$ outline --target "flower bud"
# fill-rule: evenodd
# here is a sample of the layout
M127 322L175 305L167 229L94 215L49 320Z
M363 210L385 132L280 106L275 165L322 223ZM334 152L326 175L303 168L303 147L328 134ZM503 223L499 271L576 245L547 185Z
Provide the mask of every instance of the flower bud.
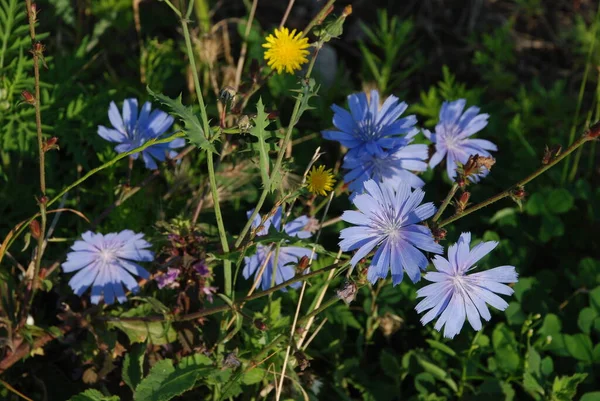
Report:
M296 351L294 354L295 357L299 367L301 371L304 371L307 367L311 366L309 361L304 353L300 351Z
M455 201L456 212L458 213L462 213L465 209L469 203L470 196L470 192L463 192L456 202Z
M448 231L442 228L434 227L431 229L433 237L437 241L444 240L446 236L447 232Z
M353 12L352 5L349 5L345 7L342 13L342 16L345 17L349 16Z
M41 228L39 222L36 220L32 220L29 226L31 234L34 239L39 239L41 234Z
M59 148L58 144L57 146L58 138L56 137L52 137L50 138L44 142L42 150L44 151L42 152L48 152L48 151L56 149L57 151Z
M35 105L36 101L36 100L33 94L30 92L26 90L25 90L21 92L21 94L25 102L31 105Z
M296 272L300 274L304 272L308 266L310 261L310 260L305 254L300 260L297 265L296 268Z
M350 281L346 281L343 287L342 288L337 290L337 296L341 299L348 305L355 299L357 291L357 287L356 284Z
M219 94L219 99L222 103L226 104L232 101L235 96L236 96L236 92L233 88L229 86L224 86L226 87L222 88Z
M266 324L265 324L263 320L257 319L253 322L256 328L261 331L265 331L268 329Z
M234 352L231 352L226 355L223 361L223 367L226 368L231 368L233 369L239 367L241 364L240 360L237 357Z

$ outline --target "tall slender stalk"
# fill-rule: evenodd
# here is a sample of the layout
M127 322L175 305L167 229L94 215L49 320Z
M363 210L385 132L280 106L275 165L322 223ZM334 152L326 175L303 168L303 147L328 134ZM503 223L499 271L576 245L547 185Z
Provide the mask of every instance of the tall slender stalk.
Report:
M41 116L40 75L39 70L40 58L43 57L43 46L37 41L35 29L37 9L31 0L26 0L27 12L31 42L31 52L33 56L35 96L34 106L35 110L36 127L39 161L39 176L41 197L38 201L41 222L35 261L32 286L31 290L30 305L33 300L35 292L37 288L38 279L44 247L45 234L47 221L46 214L46 188L45 165L45 152L43 140Z
M165 2L179 15L185 41L187 54L192 72L195 90L201 114L201 118L205 134L209 140L214 139L210 137L211 131L204 101L198 77L195 59L195 55L192 47L191 38L188 26L188 21L194 8L194 0L189 0L188 7L185 17L168 1ZM215 216L221 245L225 253L229 253L229 247L220 206L214 167L214 158L212 152L207 151L207 159L210 188L213 200ZM225 259L224 264L224 293L231 296L232 290L232 276L231 261Z
M452 198L457 191L459 187L457 183L454 183L451 189L442 203L440 207L434 216L433 215L432 221L435 222L440 218L445 210L449 204Z
M443 227L464 217L478 210L483 208L511 195L514 190L525 185L559 163L567 157L586 142L594 140L592 135L586 134L583 135L575 142L563 153L548 163L513 185L504 191L498 194L493 196L482 202L464 210L463 212L443 220L439 223L438 227Z
M303 96L300 92L295 103L290 122L285 136L282 143L274 166L270 175L268 185L265 185L256 206L235 243L235 248L239 247L244 239L250 228L254 219L258 214L263 205L266 198L271 189L271 185L276 175L281 173L280 170L287 145L291 138L293 130L297 122L299 116L298 115ZM315 63L318 51L316 51L310 62L306 73L305 78L309 79Z

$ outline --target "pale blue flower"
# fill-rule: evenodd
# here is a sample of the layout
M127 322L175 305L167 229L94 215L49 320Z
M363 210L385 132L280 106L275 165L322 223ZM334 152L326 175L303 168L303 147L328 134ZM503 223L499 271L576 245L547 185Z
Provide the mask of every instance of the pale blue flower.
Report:
M395 148L405 143L406 139L415 135L419 131L414 127L417 121L414 115L407 116L403 118L399 118L409 106L404 102L400 102L396 96L389 96L380 108L379 101L379 93L375 90L371 90L369 100L366 93L358 93L347 96L350 112L336 105L331 106L334 112L333 123L337 130L327 130L322 132L324 138L338 141L353 152L361 154L365 152L378 156L383 155L384 151Z
M276 246L272 244L266 245L258 244L256 254L244 258L245 265L243 271L244 278L249 279L253 274L256 278L259 274L263 265L267 263L261 278L261 288L265 290L271 287L273 274L275 271L275 285L280 284L292 278L296 275L295 267L303 256L310 257L312 252L310 249L294 246L280 246L276 266L275 261ZM284 225L283 229L288 235L302 239L310 238L312 235L310 228L312 221L308 216L302 216ZM263 225L263 228L255 234L260 237L268 234L271 227L277 231L281 231L282 210L280 206L276 211L274 215L268 218ZM257 228L261 221L261 217L257 215L252 224L252 228ZM297 288L300 284L299 282L289 285L293 288ZM312 258L316 260L316 253ZM246 213L250 216L252 211Z
M412 193L410 187L402 181L386 181L381 184L369 179L364 185L366 193L357 195L352 201L359 211L345 211L342 216L344 220L357 226L341 230L339 247L344 251L358 250L350 261L353 267L362 259L366 257L374 248L378 247L372 259L367 276L368 280L373 284L378 278L385 279L391 269L393 285L401 282L405 271L413 282L420 280L421 272L428 264L427 257L419 250L442 254L443 247L435 242L430 229L419 223L434 215L436 209L432 203L421 204L425 193L420 189L416 189Z
M123 104L122 115L113 101L110 105L108 115L113 128L98 126L98 134L107 141L119 143L115 148L115 152L122 153L127 152L142 145L150 139L156 138L162 135L172 126L174 118L160 110L151 111L151 102L145 102L138 114L138 102L136 98L125 99ZM170 142L151 146L142 151L142 157L146 167L153 170L158 168L156 161L164 161L167 156L173 159L178 153L172 150L185 146L184 138L177 138ZM137 159L140 153L134 153L131 158Z
M167 271L155 277L155 281L157 282L159 290L167 287L172 289L180 287L177 281L181 272L179 268L174 268L168 267Z
M487 140L469 138L488 125L489 114L478 114L480 110L478 107L470 107L463 113L466 103L466 99L461 99L451 102L444 102L439 113L439 120L434 133L424 129L423 134L435 144L436 150L429 163L432 168L439 164L445 156L448 176L454 181L456 177L457 162L465 164L471 155L477 155L487 157L492 155L487 151L496 151L498 146ZM483 171L478 175L481 177L487 175L487 171ZM478 180L477 176L469 177L474 181Z
M151 276L148 271L135 262L149 262L154 259L154 255L148 248L152 245L143 239L144 234L134 232L130 230L125 230L118 233L110 233L105 235L88 231L82 235L82 240L77 240L71 248L73 252L68 253L66 261L62 264L62 268L65 273L78 272L70 279L69 284L76 295L80 296L92 285L91 300L92 304L98 304L103 296L105 304L112 304L116 298L120 303L126 302L126 298L122 283L131 291L135 293L140 289L134 275L147 279Z
M423 326L439 316L434 328L439 331L444 327L444 337L452 338L460 332L466 318L474 330L480 330L482 326L480 316L488 322L491 316L486 303L500 310L505 310L508 306L507 302L496 294L510 295L514 292L512 288L502 283L513 283L517 282L518 277L514 266L501 266L485 271L468 275L466 274L476 267L475 264L494 249L498 243L494 241L482 242L470 250L471 233L463 233L457 243L448 248L448 260L438 255L432 260L437 272L428 272L423 279L433 282L417 291L417 297L426 297L415 307L418 313L429 310L421 319Z
M428 150L427 145L419 144L410 145L410 143L388 151L384 151L382 155L377 156L367 153L360 154L352 152L346 154L342 168L350 170L344 177L344 180L348 185L349 190L354 193L362 193L364 188L364 182L370 179L380 182L386 180L403 181L413 188L420 188L426 183L411 171L425 171L427 168L426 160L428 156Z

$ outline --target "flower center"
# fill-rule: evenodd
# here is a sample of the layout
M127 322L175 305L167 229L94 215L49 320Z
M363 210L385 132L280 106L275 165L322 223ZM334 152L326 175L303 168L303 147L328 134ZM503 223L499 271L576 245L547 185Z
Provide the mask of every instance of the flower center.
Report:
M112 263L116 258L114 251L115 250L108 248L110 249L102 249L99 253L100 258L103 263L107 265Z

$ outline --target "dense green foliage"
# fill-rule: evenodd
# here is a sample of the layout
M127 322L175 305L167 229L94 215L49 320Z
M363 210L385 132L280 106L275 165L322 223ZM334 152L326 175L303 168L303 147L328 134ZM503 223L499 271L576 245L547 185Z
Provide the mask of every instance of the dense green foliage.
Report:
M463 98L491 116L483 135L498 145L495 167L483 183L470 187L473 204L502 191L541 166L545 148L566 147L600 116L600 34L596 2L508 0L442 7L436 1L424 0L419 6L380 0L358 5L344 23L344 33L321 50L310 82L291 75L262 75L264 38L277 26L288 2L261 0L250 30L246 25L252 2L197 0L190 21L193 51L211 128L220 125L223 86L236 86L237 59L247 49L240 90L252 128L245 131L233 116L226 116L227 132L217 139L203 125L179 19L163 1L98 0L88 1L48 0L38 2L38 39L44 43L47 68L41 67L41 108L44 138L57 137L59 149L46 152L47 196L52 199L74 181L117 156L112 145L97 136L97 125L108 125L108 103L131 97L150 101L176 118L175 131L186 133L189 149L181 161L167 160L156 174L124 159L107 166L58 199L51 207L79 210L47 215L52 234L43 255L40 288L28 307L35 242L28 227L13 243L0 263L0 399L73 400L127 400L274 399L284 362L288 367L282 399L399 400L600 400L600 173L597 142L591 142L527 186L522 206L507 198L449 225L444 246L455 242L461 232L470 231L476 240L501 242L496 251L479 263L483 267L515 265L520 277L506 312L495 311L480 333L466 326L454 340L445 340L431 325L422 326L414 309L418 287L407 280L393 288L389 280L362 286L353 304L334 303L317 316L310 334L318 330L306 349L285 354L301 291L275 292L232 309L230 296L216 296L212 303L193 286L160 290L152 279L123 305L90 305L88 296L75 296L59 266L73 241L90 228L105 233L128 229L145 233L157 255L150 273L164 271L174 247L169 234L185 238L186 269L198 258L210 261L212 285L224 289L224 260L233 264L235 299L245 298L252 284L235 269L244 249L251 253L258 242L223 252L208 183L207 152L214 152L219 197L230 244L234 243L264 187L269 189L264 214L288 191L292 216L306 214L322 218L326 201L297 188L316 148L321 147L320 163L333 167L342 182L340 145L322 139L320 131L331 127L331 103L343 104L348 94L370 88L401 97L424 128L434 128L442 101ZM0 243L10 242L15 227L38 212L39 191L35 112L20 95L34 86L27 17L22 0L0 0ZM322 233L312 271L332 265L336 259L339 231L347 225L334 219L351 206L346 192L339 185L325 219L332 220ZM311 276L300 310L301 327L325 290L325 304L344 283L345 272L328 281L328 273ZM438 168L421 175L427 183L426 200L441 203L452 185ZM320 8L312 9L312 2L297 0L286 25L302 29ZM274 173L272 169L288 125L295 125L292 135L293 152ZM178 322L174 317L222 306L222 312ZM26 343L33 346L3 372L3 362ZM266 243L288 239L272 233L259 240ZM333 14L339 16L347 2L338 1ZM162 317L151 321L115 318ZM300 118L293 122L296 98ZM356 281L365 280L359 267Z

